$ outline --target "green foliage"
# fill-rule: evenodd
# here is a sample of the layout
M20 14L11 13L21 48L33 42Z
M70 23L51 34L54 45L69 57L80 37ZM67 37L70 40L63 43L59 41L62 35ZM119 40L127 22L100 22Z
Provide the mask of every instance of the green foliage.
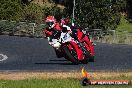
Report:
M32 3L28 4L30 5L25 5L22 12L22 20L28 22L32 22L41 23L42 21L43 14L42 9L40 6L40 5Z
M91 29L96 28L100 28L105 30L110 29L115 29L119 23L121 15L120 16L121 7L123 7L122 2L122 0L98 0L100 1L96 0L76 0L75 18L76 16L78 19L77 25L79 23L82 28L89 27Z
M19 11L20 13L22 9L21 6L20 1L18 0L1 0L0 3L0 19L5 20L19 20L20 18L20 16Z
M117 85L113 86L115 85L101 85L103 86L95 85L89 85L85 87L81 85L80 81L82 80L80 79L69 78L67 79L34 79L18 80L0 80L0 88L131 88L132 85L130 84L131 85L127 85L121 86ZM127 78L129 77L122 77L124 76L116 78L115 77L107 78L100 78L106 80L115 79L113 80L118 79L131 79L131 77Z
M60 9L57 5L53 4L48 4L50 5L48 7L46 3L44 7L43 7L38 4L32 3L27 3L20 0L0 0L0 34L6 34L4 33L9 34L11 33L16 34L20 34L20 36L23 32L25 34L23 35L28 34L29 34L37 36L42 36L42 34L41 30L43 29L42 26L37 26L42 23L43 23L43 22L47 15L53 15L57 18L60 19L62 15L62 9ZM35 32L34 30L35 34L32 34L32 26L29 26L28 23L36 23ZM20 28L17 30L16 26L18 26L18 24ZM22 24L19 24L20 21L23 21L21 22ZM24 21L25 25L21 25L23 24ZM26 1L28 0L24 0ZM13 21L15 22L12 22Z
M118 25L116 30L119 32L121 32L128 31L126 32L132 33L132 24L128 22L125 18L125 16L122 16L121 19L120 24ZM124 34L124 33L123 32L123 34Z
M50 6L45 6L44 5L43 10L45 17L49 15L51 15L56 16L54 17L58 20L61 19L63 12L63 10L59 7L56 6L58 5L52 5L49 7Z
M6 20L1 20L0 23L0 30L1 34L3 32L11 32L15 26L16 24L16 22L14 21L11 22Z
M62 15L62 8L61 10L59 6L58 8L56 4L50 4L48 7L46 3L44 6L45 7L43 7L38 4L32 3L30 3L28 2L33 0L28 0L30 1L26 0L1 0L0 3L0 20L9 20L20 21L33 22L38 23L42 23L42 20L48 15L53 15L57 18L59 19Z

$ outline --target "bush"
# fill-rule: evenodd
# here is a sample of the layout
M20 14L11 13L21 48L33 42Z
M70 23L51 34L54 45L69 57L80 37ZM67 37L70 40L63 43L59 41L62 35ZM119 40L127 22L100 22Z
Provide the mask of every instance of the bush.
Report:
M25 5L22 16L23 16L23 20L25 21L26 20L28 22L41 23L45 20L42 20L46 18L46 16L51 15L55 16L58 20L59 19L62 17L62 11L60 7L56 7L58 6L53 4L49 6L48 7L45 3L45 7L44 5L43 7L38 4L32 3L28 4L30 5Z
M25 5L23 10L22 13L22 20L28 22L41 23L42 21L43 14L41 6L37 4L31 3L29 5Z
M42 20L48 15L53 15L57 18L60 19L62 16L62 9L55 4L50 4L48 7L48 4L44 4L44 7L40 6L39 4L31 3L26 4L26 3L21 2L21 0L1 0L0 3L0 20L7 20L22 21L31 22L38 23L42 23Z
M0 0L0 19L3 20L20 20L21 18L20 12L22 11L21 4L22 3L18 0Z

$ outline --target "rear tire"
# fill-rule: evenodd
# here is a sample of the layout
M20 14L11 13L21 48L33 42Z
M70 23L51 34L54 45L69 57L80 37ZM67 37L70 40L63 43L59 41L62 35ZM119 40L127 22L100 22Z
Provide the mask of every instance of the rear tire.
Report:
M89 58L89 62L94 62L95 60L94 61L94 56L90 56Z
M82 64L88 64L89 61L88 58L86 58L80 62L84 63Z
M65 46L64 45L63 50L65 54L65 56L64 57L68 60L72 62L72 63L77 65L78 64L79 64L78 58L74 56L73 56L71 52L67 46Z
M89 52L87 50L85 57L85 58L82 62L83 64L87 64L89 62L94 62L94 56L91 56Z

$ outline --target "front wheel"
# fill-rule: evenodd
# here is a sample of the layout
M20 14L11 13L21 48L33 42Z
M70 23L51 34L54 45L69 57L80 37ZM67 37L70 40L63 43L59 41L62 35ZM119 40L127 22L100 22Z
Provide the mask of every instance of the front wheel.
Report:
M69 60L74 64L79 64L79 63L76 53L74 49L72 50L70 50L66 45L65 47L64 45L63 50L65 54L65 56L64 57Z
M62 52L56 49L54 49L56 54L57 58L59 58L63 57L63 54L61 53Z

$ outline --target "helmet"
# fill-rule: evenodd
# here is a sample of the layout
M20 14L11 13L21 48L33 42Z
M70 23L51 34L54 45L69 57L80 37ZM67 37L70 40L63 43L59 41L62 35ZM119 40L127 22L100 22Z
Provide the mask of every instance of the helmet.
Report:
M46 20L46 24L50 27L54 27L53 26L56 22L56 18L55 20L54 16L47 16Z

